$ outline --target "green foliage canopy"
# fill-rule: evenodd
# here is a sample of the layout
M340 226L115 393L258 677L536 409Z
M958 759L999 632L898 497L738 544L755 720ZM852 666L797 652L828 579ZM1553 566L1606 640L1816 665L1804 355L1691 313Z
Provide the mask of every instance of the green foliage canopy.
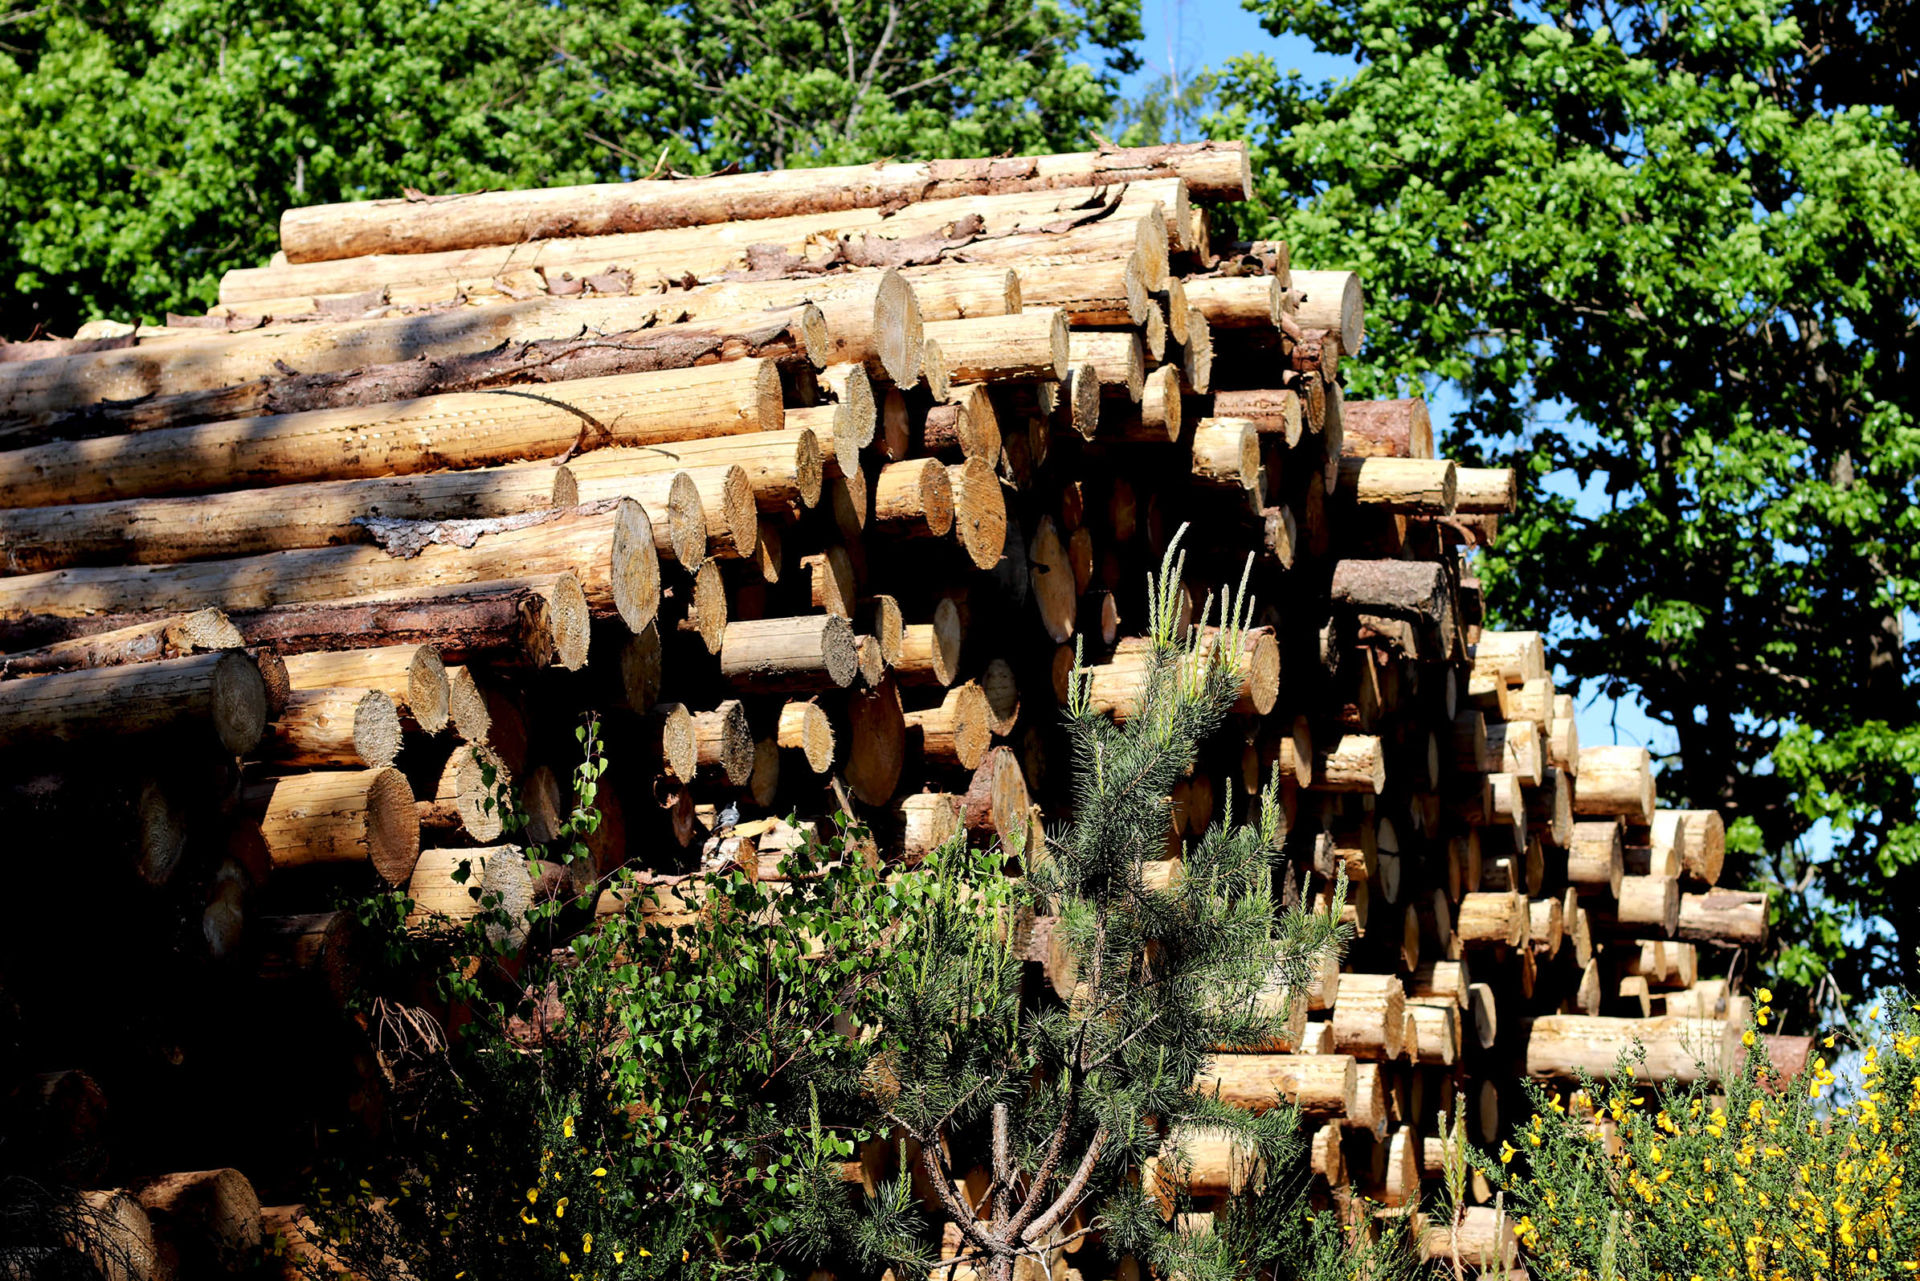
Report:
M1608 4L1563 0L1520 7L1470 0L1256 0L1265 24L1359 62L1351 79L1311 86L1253 54L1230 63L1210 130L1256 141L1260 199L1244 230L1289 239L1302 265L1360 269L1370 289L1369 348L1351 364L1355 395L1407 394L1449 381L1466 401L1447 451L1458 458L1515 466L1534 481L1486 565L1504 621L1556 631L1556 654L1588 690L1636 694L1679 738L1659 783L1665 802L1719 807L1737 820L1728 877L1775 887L1776 975L1809 988L1828 975L1843 993L1914 972L1912 955L1892 941L1920 898L1920 828L1915 812L1920 737L1905 616L1920 596L1915 480L1920 453L1912 372L1920 298L1920 211L1909 18L1902 9L1765 0ZM1835 833L1830 857L1804 839L1823 817ZM1879 919L1863 947L1848 945L1847 923ZM1568 490L1585 486L1605 499L1585 515ZM1556 472L1575 486L1538 484Z
M9 337L40 327L63 334L97 313L130 320L210 304L224 269L263 262L276 246L277 216L286 206L399 195L409 186L435 192L644 177L662 163L684 171L856 162L884 156L961 156L1082 147L1109 110L1117 74L1132 68L1139 0L1056 0L1016 7L961 0L909 6L899 0L650 3L645 0L436 0L122 0L9 0L0 12L0 210L11 230L0 256Z

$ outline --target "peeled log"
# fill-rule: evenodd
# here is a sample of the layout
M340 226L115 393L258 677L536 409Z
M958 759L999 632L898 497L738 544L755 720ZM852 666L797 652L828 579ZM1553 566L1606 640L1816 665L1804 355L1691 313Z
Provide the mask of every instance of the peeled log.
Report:
M240 756L252 750L264 734L268 712L268 690L257 663L241 651L223 652L58 673L31 679L0 682L0 743L15 748L178 730L207 733L227 751Z
M905 713L905 726L919 733L923 751L928 759L970 770L977 768L992 742L992 708L984 692L972 681L949 689L939 706Z
M1688 876L1711 887L1716 884L1722 869L1725 853L1725 824L1718 811L1708 810L1679 811L1679 821L1684 834L1683 865Z
M936 606L932 623L906 625L902 630L901 654L893 666L898 679L904 683L937 683L950 686L957 677L964 633L958 609L950 599L942 598Z
M1329 1118L1345 1117L1352 1111L1356 1090L1356 1060L1350 1055L1217 1054L1195 1080L1196 1088L1229 1104L1260 1113L1291 1105L1309 1117Z
M1341 405L1342 452L1345 456L1430 460L1436 456L1428 408L1422 398L1407 399L1362 401L1344 400Z
M1527 928L1525 901L1516 891L1477 891L1463 895L1456 913L1454 928L1455 935L1467 946L1518 946Z
M1277 276L1192 276L1181 281L1188 308L1204 314L1211 329L1249 328L1267 330L1277 327L1281 310L1282 283Z
M105 631L35 649L0 655L0 677L22 677L119 666L188 656L203 651L240 648L247 642L223 612L210 608Z
M404 884L409 877L420 850L420 827L412 792L404 776L392 768L318 772L260 781L243 788L240 807L256 821L274 867L287 867L321 863L369 862L390 885Z
M1363 289L1358 273L1343 271L1313 271L1293 270L1291 274L1292 290L1301 297L1294 319L1301 330L1327 330L1337 334L1343 353L1358 353L1363 342L1365 306Z
M234 616L243 611L324 600L409 592L534 575L573 573L592 606L612 606L632 630L642 630L658 610L660 569L651 523L641 505L624 499L610 509L535 514L516 527L476 536L469 548L452 541L429 543L408 559L371 545L321 548L180 565L72 570L0 580L0 616L68 617L220 606ZM438 528L418 532L439 536Z
M943 537L951 530L954 519L954 495L947 469L935 458L919 458L886 464L876 477L872 513L873 518L889 535L905 537Z
M1360 505L1406 515L1451 516L1456 504L1457 474L1453 462L1445 460L1432 461L1375 457L1343 457L1339 464L1339 494Z
M1601 1079L1611 1075L1623 1054L1639 1046L1645 1046L1645 1061L1631 1064L1636 1081L1685 1084L1716 1079L1737 1062L1740 1029L1728 1020L1672 1017L1644 1019L1549 1014L1522 1025L1526 1072L1535 1077L1569 1079L1583 1071Z
M1512 512L1517 505L1518 491L1516 473L1510 468L1462 468L1457 469L1455 513L1462 515L1500 515Z
M390 200L289 208L281 217L280 240L287 262L298 263L381 254L409 254L508 244L565 236L580 237L704 225L1039 189L1110 185L1179 177L1196 197L1246 200L1252 187L1242 144L1204 142L1056 155L870 165L514 191L482 192L426 201Z
M166 1174L139 1184L132 1190L161 1236L178 1256L181 1275L239 1275L253 1266L262 1245L261 1205L251 1183L238 1171L231 1168Z
M316 411L54 443L0 454L0 507L39 506L206 492L239 483L257 487L481 466L562 453L581 444L638 446L723 435L781 430L783 415L778 369L771 361L745 360L691 369L580 380L525 394L510 389L441 395L360 408Z
M1076 369L1091 366L1103 388L1109 388L1135 402L1141 400L1146 372L1146 355L1139 336L1131 331L1082 331L1073 331L1069 337L1069 363Z
M1624 872L1624 852L1621 823L1617 818L1608 820L1575 822L1572 826L1572 837L1567 849L1567 879L1583 891L1597 893L1604 889L1607 894L1617 897Z
M1655 801L1655 792L1650 753L1646 748L1627 746L1595 746L1580 749L1578 773L1574 781L1573 811L1578 816L1623 816L1631 823L1646 825L1652 823Z
M1384 791L1386 782L1386 764L1380 738L1369 735L1349 734L1343 736L1328 750L1316 750L1314 754L1312 790L1332 792L1358 792L1377 795Z
M1216 417L1252 422L1259 434L1282 437L1290 449L1298 443L1304 431L1301 398L1294 389L1271 389L1267 390L1222 390L1214 393L1213 408Z
M1192 442L1191 472L1195 479L1207 483L1257 493L1261 474L1259 434L1254 424L1245 420L1207 418L1197 423Z
M335 688L383 691L423 731L436 734L449 723L450 687L444 663L433 647L407 644L333 652L290 655L285 661L291 688L296 692Z
M1017 755L1008 747L995 747L988 751L976 769L964 799L961 814L962 825L969 830L995 833L1011 852L1015 841L1024 841L1030 829L1029 796L1025 778Z
M1062 381L1067 377L1069 342L1067 313L1057 309L1040 308L1007 315L925 323L925 337L939 341L951 385L1023 381Z
M865 804L879 806L887 804L897 788L904 763L905 724L898 692L891 681L884 681L875 687L855 691L848 696L849 743L845 770L847 782L856 797Z
M691 723L697 766L718 771L730 786L744 786L752 775L756 742L744 707L738 700L729 700L710 710L691 713Z
M953 493L955 534L975 566L982 569L990 569L1000 561L1005 546L1007 517L1004 495L998 478L991 467L980 458L971 458L964 463L946 468Z
M292 766L335 766L378 767L391 765L402 744L402 722L391 696L377 689L325 688L293 691L284 710L274 721L259 753L261 759Z
M730 621L727 625L720 655L720 674L737 688L758 693L812 692L851 685L858 668L852 629L845 618L831 613L796 617Z

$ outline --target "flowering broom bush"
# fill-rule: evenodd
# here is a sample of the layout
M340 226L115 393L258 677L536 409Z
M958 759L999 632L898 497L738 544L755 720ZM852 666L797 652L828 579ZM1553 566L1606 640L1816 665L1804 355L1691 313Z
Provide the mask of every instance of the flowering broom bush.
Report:
M1766 1041L1755 1032L1770 1020L1770 992L1756 992L1755 1024L1744 1032L1745 1059L1724 1081L1654 1087L1635 1084L1627 1062L1609 1083L1586 1082L1567 1098L1532 1087L1536 1113L1513 1143L1501 1149L1507 1194L1533 1275L1577 1281L1820 1281L1907 1277L1920 1273L1920 1165L1920 1017L1906 999L1875 1007L1857 1035L1838 1032L1822 1036L1802 1073L1787 1077L1769 1061Z

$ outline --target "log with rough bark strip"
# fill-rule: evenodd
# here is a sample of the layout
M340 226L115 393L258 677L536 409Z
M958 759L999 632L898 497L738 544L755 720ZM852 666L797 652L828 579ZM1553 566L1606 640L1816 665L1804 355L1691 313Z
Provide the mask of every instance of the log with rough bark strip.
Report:
M1252 187L1243 146L1208 142L1057 155L865 165L707 178L665 180L302 207L284 212L280 225L281 248L290 264L378 254L415 254L572 236L580 237L785 217L789 215L1056 188L1093 187L1169 178L1181 178L1196 196L1246 200Z
M203 651L242 648L247 642L229 618L219 610L209 608L110 630L32 650L0 655L0 677L20 677L117 666L186 656Z
M233 614L283 605L493 581L534 574L572 573L593 607L611 606L634 631L644 628L657 611L660 595L660 567L651 523L640 503L623 500L600 507L534 514L495 532L480 533L457 526L431 525L404 528L395 552L382 547L349 546L288 551L261 556L160 566L67 570L0 580L0 619L14 618L30 629L31 615L56 618L216 607Z

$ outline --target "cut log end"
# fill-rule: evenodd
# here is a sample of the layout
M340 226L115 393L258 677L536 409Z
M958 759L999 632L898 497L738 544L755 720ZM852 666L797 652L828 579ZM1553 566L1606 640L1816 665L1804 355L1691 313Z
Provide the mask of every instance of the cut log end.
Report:
M918 301L911 285L897 269L888 268L876 289L872 322L875 348L881 368L892 382L902 388L912 387L920 381L922 351L924 343L923 323Z
M268 716L268 692L258 664L242 652L226 651L213 666L210 692L212 720L219 743L234 755L244 755L257 746L266 728Z
M835 748L835 737L829 716L816 702L788 702L781 710L776 742L782 748L799 751L815 774L823 774L832 767Z
M369 782L367 794L367 838L370 857L375 869L390 885L404 885L410 876L420 853L420 823L412 790L404 774L389 767L376 771Z
M615 608L631 632L639 633L657 616L661 587L661 571L651 523L644 508L632 499L623 499L619 505L612 543L611 585ZM778 375L774 378L776 405L778 400Z

